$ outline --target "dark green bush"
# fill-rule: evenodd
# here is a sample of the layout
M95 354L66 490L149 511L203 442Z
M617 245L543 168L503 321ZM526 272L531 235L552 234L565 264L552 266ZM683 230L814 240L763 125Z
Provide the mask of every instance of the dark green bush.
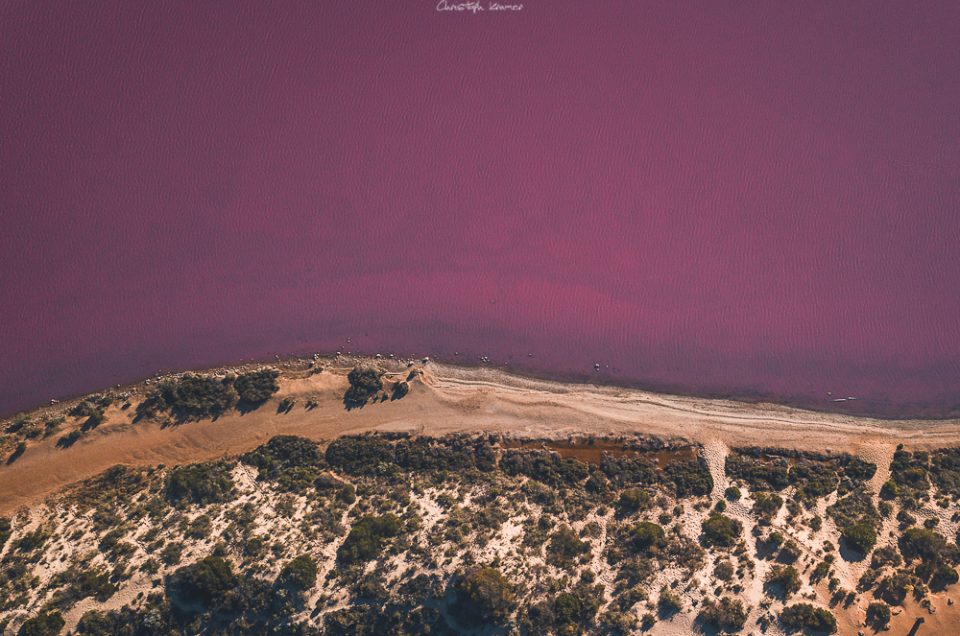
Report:
M846 454L832 455L813 452L766 448L749 447L735 449L726 459L726 473L733 479L742 480L750 486L751 491L780 491L791 485L796 487L798 499L811 500L825 496L840 488L841 493L860 487L876 472L876 465Z
M258 468L258 478L262 480L276 481L280 490L302 492L309 488L319 475L321 468L324 464L323 457L316 443L306 438L288 435L280 435L272 438L265 444L241 456L239 461Z
M502 470L510 476L524 475L551 486L568 485L580 485L589 475L589 465L572 458L563 458L557 453L550 451L532 451L508 450L503 454L500 464Z
M875 569L879 569L888 566L898 567L902 564L902 559L898 551L891 546L883 546L875 550L872 555L870 567Z
M905 561L909 562L916 558L926 561L938 561L946 545L946 540L942 535L932 530L920 528L909 528L903 532L898 541L900 551Z
M381 378L382 373L379 369L369 366L359 366L352 369L348 374L349 387L344 395L344 402L349 406L362 406L382 390L383 386Z
M868 524L876 528L880 522L880 517L873 503L871 494L864 489L859 488L839 499L827 509L828 514L833 518L839 528L859 524Z
M180 568L166 578L165 585L168 598L182 611L192 612L223 604L223 598L237 586L238 581L229 562L219 557L211 556L189 565Z
M630 545L637 553L646 554L656 551L664 545L665 541L665 533L663 527L653 522L643 521L637 524L631 529L630 536Z
M628 488L622 492L617 503L617 510L619 514L624 515L630 514L648 507L651 499L650 495L647 491L637 488Z
M96 476L83 482L72 489L71 498L84 508L111 509L120 505L147 485L146 470L122 465L115 465Z
M395 400L404 398L408 394L410 389L410 385L406 382L399 382L394 384L391 392L391 399Z
M327 448L325 458L331 467L351 475L382 475L397 474L401 471L448 471L458 473L472 469L487 471L496 469L496 455L489 441L483 437L463 435L453 435L440 438L421 438L411 439L406 436L389 436L366 434L355 436L344 436L333 441Z
M798 571L792 566L774 566L768 574L765 580L766 586L776 595L782 598L788 598L800 590L801 586L801 581Z
M864 521L860 521L843 527L841 534L841 541L849 548L862 555L868 554L873 548L876 543L877 538L876 531L873 525Z
M876 631L881 631L888 628L891 617L891 610L886 604L878 602L871 602L866 609L866 624L870 626Z
M89 569L73 566L66 570L53 577L52 582L53 586L65 586L54 594L50 604L58 608L65 610L71 607L77 602L86 598L93 598L100 602L106 602L118 589L116 585L110 582L109 573L96 569Z
M755 501L752 511L762 518L768 520L775 516L783 504L783 499L778 495L774 493L757 492L752 495Z
M239 399L237 393L229 380L206 375L188 373L177 378L164 380L137 407L138 418L155 416L161 412L170 412L179 422L197 420L211 417L216 418L234 407Z
M362 517L355 522L344 542L338 550L337 555L338 561L344 565L348 566L368 561L380 556L386 540L399 534L401 527L399 518L389 513L382 516L367 515Z
M827 634L833 634L837 628L836 620L830 612L822 608L806 603L799 603L784 608L780 614L780 622L788 632L800 631L802 630Z
M909 590L917 581L905 571L899 571L890 576L880 580L874 593L876 597L881 599L891 605L898 605L902 603L906 597Z
M310 589L315 585L317 577L317 565L315 560L308 555L301 555L296 557L283 566L278 576L277 585L298 594L302 594Z
M701 544L705 547L716 547L729 548L734 546L739 541L742 531L742 525L739 521L718 513L713 513L702 524Z
M916 501L925 497L930 485L928 478L929 455L925 452L917 452L913 453L903 450L902 446L898 446L891 463L891 478L882 490L881 495L889 499L900 497L905 504L913 505Z
M81 430L75 429L57 439L56 447L61 448L69 448L81 438L83 434Z
M558 528L551 538L546 549L547 562L560 568L569 569L578 561L589 556L590 552L590 545L580 539L571 527L566 525Z
M488 567L466 571L457 576L453 585L454 601L452 607L453 615L460 624L466 627L477 627L485 625L503 625L516 608L516 601L512 586L498 570Z
M662 469L674 486L676 496L681 498L686 497L706 496L711 493L713 486L713 481L707 464L703 457L688 461L677 461L669 463Z
M952 585L960 581L960 577L954 567L946 564L940 563L934 567L930 580L930 589L936 592L941 591Z
M569 592L562 592L555 597L551 605L554 630L559 634L578 634L586 632L588 626L592 623L601 604L602 598L598 588L581 586L573 589Z
M208 463L192 464L175 467L168 474L165 486L165 496L174 505L196 504L201 505L229 501L234 497L234 485L230 474L231 466L226 462L210 462Z
M698 615L699 620L715 629L728 632L739 632L746 623L747 612L741 601L728 597L723 597L718 600L709 600L704 602Z
M233 382L234 387L240 401L249 406L255 406L263 403L279 390L278 378L280 373L275 369L265 368L254 371L245 372L237 375Z
M27 619L21 626L18 632L18 636L54 636L58 635L65 624L64 620L59 612L50 612L44 611L34 617Z

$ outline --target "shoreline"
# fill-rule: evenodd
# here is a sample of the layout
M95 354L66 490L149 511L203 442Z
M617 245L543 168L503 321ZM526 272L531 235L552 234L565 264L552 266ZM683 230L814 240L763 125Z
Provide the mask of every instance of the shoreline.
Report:
M428 356L432 363L450 369L469 371L501 373L509 377L547 384L566 385L578 385L640 392L693 399L734 402L746 405L775 405L822 414L857 417L894 422L905 421L947 422L960 419L960 406L934 406L929 404L905 405L874 411L868 407L860 408L859 404L869 404L870 400L851 399L847 401L818 404L812 399L800 395L780 396L752 390L734 391L688 391L669 383L619 381L609 375L584 373L541 372L506 363L491 361L470 363L464 359ZM52 398L49 404L41 404L7 413L0 413L0 421L10 420L17 416L39 412L49 407L78 402L88 396L113 390L126 390L147 385L156 380L188 373L214 373L261 366L281 366L300 363L314 359L331 363L342 362L386 364L421 360L419 356L407 357L401 356L376 358L374 354L327 355L302 353L281 354L274 355L273 359L262 358L183 368L178 370L160 371L152 375L79 394ZM840 409L837 404L852 405L852 408ZM925 415L923 411L936 411L936 415ZM599 382L589 379L599 376Z

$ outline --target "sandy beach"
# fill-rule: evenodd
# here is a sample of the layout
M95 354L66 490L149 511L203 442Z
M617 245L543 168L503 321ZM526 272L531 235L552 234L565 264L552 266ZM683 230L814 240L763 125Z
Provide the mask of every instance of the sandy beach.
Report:
M66 485L95 475L114 464L146 465L186 463L245 452L278 434L296 434L316 440L330 440L340 435L370 431L406 431L434 435L456 432L488 432L508 436L555 438L644 434L731 446L759 446L851 452L882 465L900 442L913 449L960 444L960 420L883 420L807 411L780 405L664 395L639 390L529 379L489 368L469 368L433 363L417 366L422 372L406 398L345 410L342 398L352 361L329 362L321 373L310 374L305 363L288 362L280 381L280 391L259 409L245 414L233 411L213 421L192 422L170 427L147 421L133 423L135 406L149 387L143 383L131 388L133 407L123 410L113 405L106 411L106 422L66 449L56 447L56 435L30 446L16 462L0 467L0 514L9 514L20 506L32 504ZM300 408L278 416L277 403L285 397L316 400L317 407L308 411ZM392 362L397 373L407 369Z

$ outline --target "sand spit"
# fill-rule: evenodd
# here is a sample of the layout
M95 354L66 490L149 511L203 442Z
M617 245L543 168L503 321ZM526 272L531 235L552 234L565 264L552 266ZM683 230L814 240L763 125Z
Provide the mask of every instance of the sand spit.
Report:
M960 420L885 420L807 411L781 405L665 395L640 390L534 380L487 368L466 368L434 363L415 366L420 372L406 398L345 410L342 397L347 385L346 374L356 360L321 361L324 370L308 369L308 361L284 363L279 392L260 408L248 413L231 412L217 419L165 427L155 421L134 422L135 406L150 387L143 384L129 388L132 406L124 410L112 405L106 412L106 422L68 448L57 448L57 438L79 424L70 417L54 435L32 443L15 462L0 466L0 514L9 514L21 506L33 504L66 485L93 476L114 464L151 465L198 461L248 451L276 434L295 434L319 440L366 431L406 431L424 434L483 431L511 436L557 439L586 435L613 436L645 434L693 441L713 447L751 445L852 453L870 459L888 456L899 442L916 449L960 444ZM277 403L285 398L316 401L316 407L309 410L299 407L286 414L277 414ZM371 360L399 374L409 368L395 361ZM69 403L55 407L64 412Z

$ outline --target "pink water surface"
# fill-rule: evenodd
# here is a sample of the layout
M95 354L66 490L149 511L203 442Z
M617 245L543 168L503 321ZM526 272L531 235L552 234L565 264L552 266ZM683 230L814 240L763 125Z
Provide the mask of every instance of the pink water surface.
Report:
M892 415L957 413L960 390L960 2L949 1L617 1L525 0L522 12L438 13L434 0L153 2L0 1L0 414L145 376L160 369L199 367L278 353L352 351L429 355L475 363L482 354L511 369L692 392L770 397L814 406Z

